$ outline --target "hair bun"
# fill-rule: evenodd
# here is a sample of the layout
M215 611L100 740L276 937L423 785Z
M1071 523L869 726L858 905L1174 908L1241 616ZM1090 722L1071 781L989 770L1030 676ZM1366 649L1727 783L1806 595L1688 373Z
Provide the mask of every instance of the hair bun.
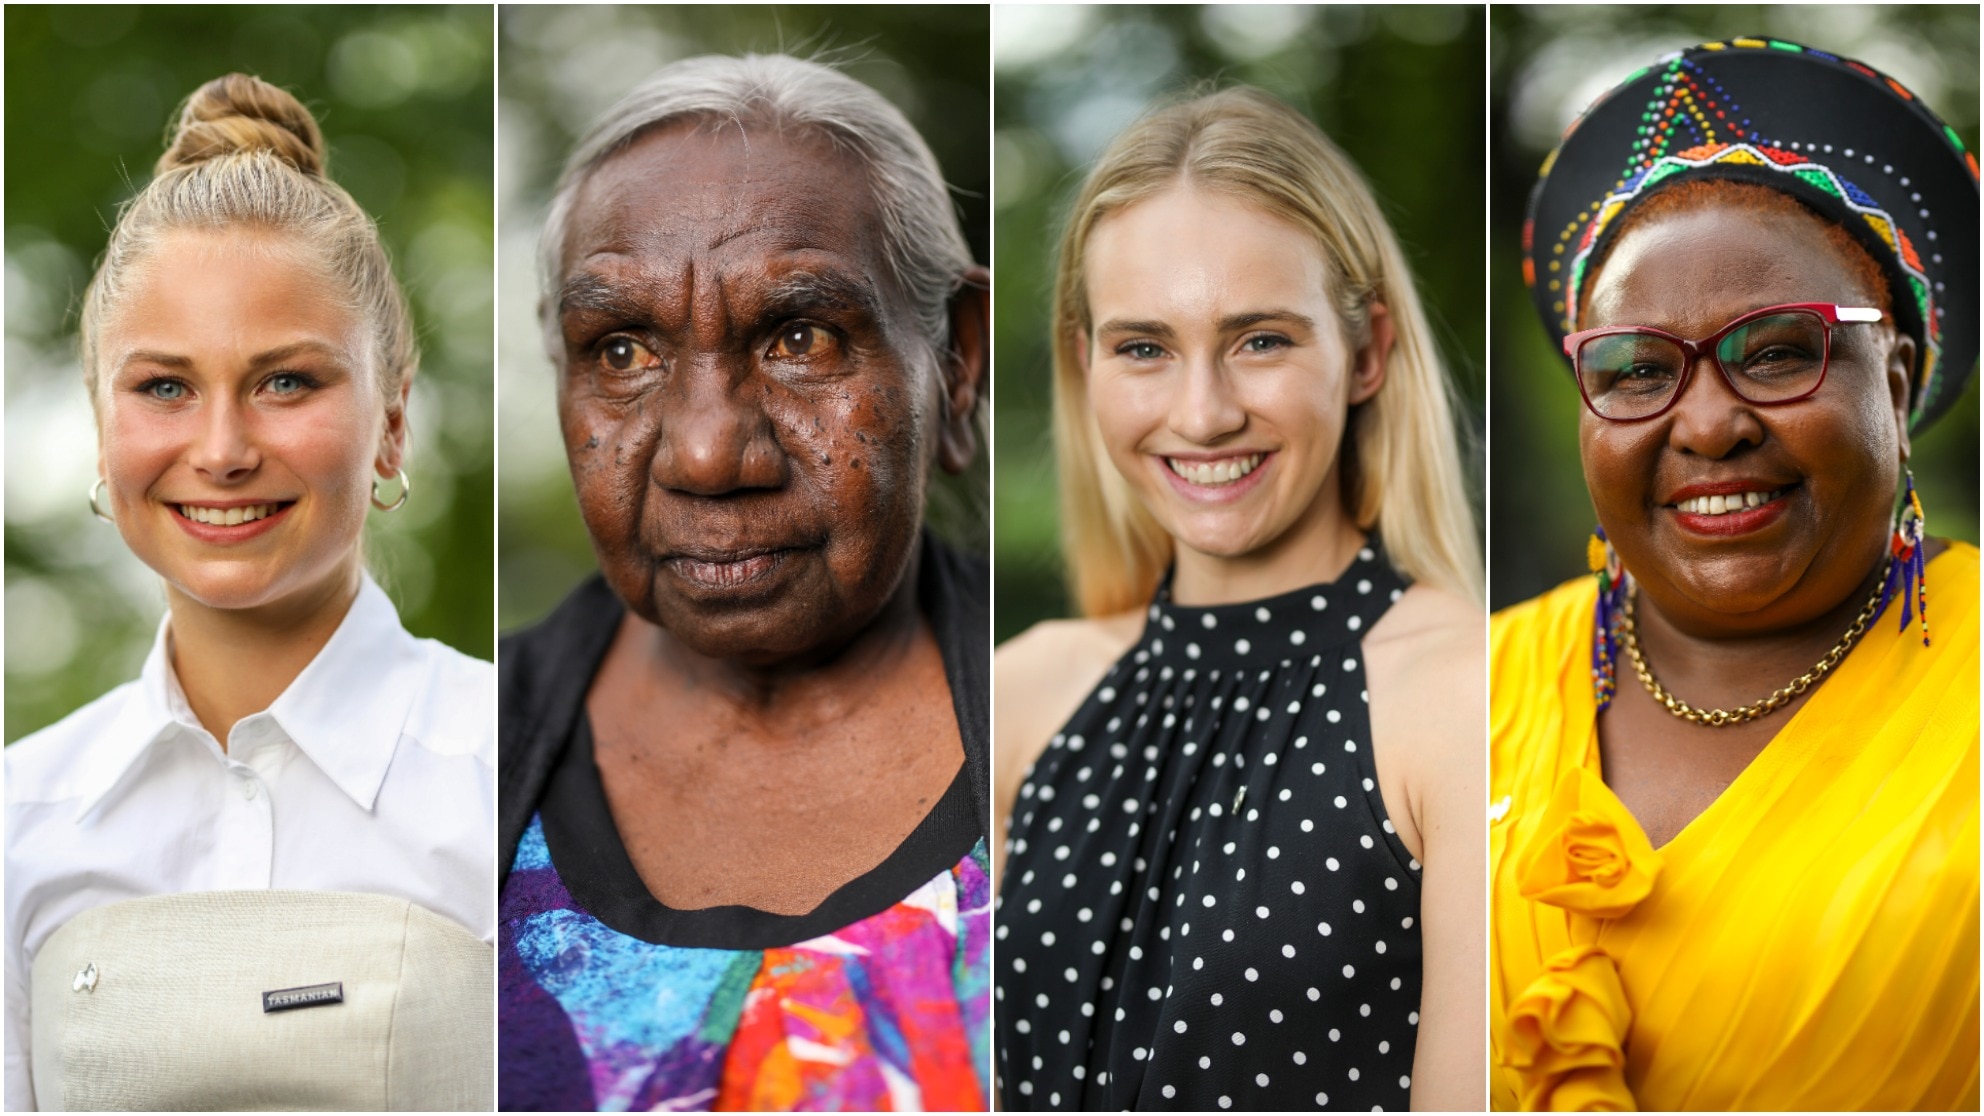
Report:
M188 97L181 110L173 139L155 167L157 173L236 153L270 151L308 175L323 176L328 160L321 131L312 115L292 94L253 76L236 73L210 80Z

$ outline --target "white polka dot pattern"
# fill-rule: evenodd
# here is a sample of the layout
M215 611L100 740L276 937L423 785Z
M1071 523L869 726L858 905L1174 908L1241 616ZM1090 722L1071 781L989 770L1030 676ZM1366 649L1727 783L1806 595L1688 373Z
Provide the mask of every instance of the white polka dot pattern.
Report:
M1405 587L1373 541L1337 582L1247 604L1184 609L1161 588L1142 639L1110 672L1028 773L1011 820L1004 886L998 902L995 1027L998 1086L1007 1109L1406 1109L1420 987L1421 944L1417 924L1420 872L1393 829L1377 792L1359 641ZM1198 633L1196 642L1166 642L1172 631Z

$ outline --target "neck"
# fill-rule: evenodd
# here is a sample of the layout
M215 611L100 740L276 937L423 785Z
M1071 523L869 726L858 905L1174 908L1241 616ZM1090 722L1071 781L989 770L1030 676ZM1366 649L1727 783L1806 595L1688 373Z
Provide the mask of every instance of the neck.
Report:
M201 603L168 583L170 654L174 672L196 717L225 751L233 724L272 705L329 641L355 601L362 578L356 561L324 582L276 602L245 609L221 609Z
M1197 607L1234 603L1271 597L1322 582L1335 581L1351 563L1366 537L1343 509L1334 468L1308 512L1272 543L1242 555L1226 556L1204 553L1177 542L1175 546L1175 570L1172 583L1172 599L1182 606Z
M913 553L900 583L881 610L844 645L772 665L752 665L697 653L664 629L629 613L625 623L632 628L633 646L645 660L646 669L677 680L674 684L729 708L740 722L762 729L769 739L803 740L812 728L844 717L873 696L877 679L896 677L898 669L916 653L928 630L917 601L921 553Z

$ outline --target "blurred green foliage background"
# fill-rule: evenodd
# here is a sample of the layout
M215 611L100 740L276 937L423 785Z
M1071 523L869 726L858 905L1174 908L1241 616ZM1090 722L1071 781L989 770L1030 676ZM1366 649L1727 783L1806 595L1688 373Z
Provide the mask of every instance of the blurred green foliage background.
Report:
M836 6L609 6L506 6L501 9L500 202L499 350L501 451L499 623L505 632L540 619L597 566L575 502L556 416L555 380L537 322L536 246L549 196L572 144L595 118L663 64L696 55L782 52L832 63L878 91L905 113L930 145L953 191L975 259L987 259L989 202L989 13L985 5ZM982 449L973 471L932 487L928 520L955 543L981 554L986 546L986 456Z
M1493 237L1490 250L1493 304L1490 451L1492 462L1489 533L1491 607L1514 604L1586 571L1585 544L1595 523L1576 448L1581 400L1565 363L1534 312L1521 278L1520 233L1525 207L1542 161L1577 114L1627 75L1667 52L1735 35L1762 35L1795 41L1866 62L1905 84L1957 131L1969 149L1977 150L1979 41L1978 6L1771 6L1734 4L1713 6L1494 6L1491 20ZM1934 427L1913 439L1912 464L1932 535L1978 540L1978 383L1973 377L1966 393Z
M161 584L86 507L85 494L96 476L94 427L74 345L80 299L119 205L147 181L179 102L204 80L242 70L292 90L316 113L330 146L330 173L375 217L411 301L425 356L410 405L412 498L398 513L374 515L367 542L369 565L399 606L407 628L483 658L493 656L492 274L493 270L493 12L489 6L10 6L5 11L6 739L16 740L136 675L164 610Z
M1439 345L1460 391L1464 432L1480 430L1484 392L1484 206L1479 169L1484 157L1485 22L1482 7L1449 5L999 6L995 11L995 323L996 445L995 638L1003 641L1041 619L1069 615L1058 546L1057 499L1050 431L1049 310L1057 236L1083 175L1105 145L1155 100L1206 79L1257 85L1309 114L1363 169L1412 262ZM1477 436L1467 432L1471 490L1479 507L1481 457Z

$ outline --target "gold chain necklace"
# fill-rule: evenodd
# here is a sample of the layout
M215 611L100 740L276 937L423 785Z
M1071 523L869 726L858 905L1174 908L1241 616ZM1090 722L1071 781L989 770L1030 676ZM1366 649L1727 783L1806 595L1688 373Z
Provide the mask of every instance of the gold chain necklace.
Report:
M1758 702L1730 709L1703 710L1692 706L1668 692L1652 674L1645 661L1638 643L1635 618L1637 585L1627 595L1622 617L1623 641L1638 678L1651 696L1672 714L1694 724L1718 727L1742 724L1770 714L1805 692L1829 674L1848 653L1869 625L1878 609L1886 576L1885 569L1870 598L1846 633L1814 667Z

